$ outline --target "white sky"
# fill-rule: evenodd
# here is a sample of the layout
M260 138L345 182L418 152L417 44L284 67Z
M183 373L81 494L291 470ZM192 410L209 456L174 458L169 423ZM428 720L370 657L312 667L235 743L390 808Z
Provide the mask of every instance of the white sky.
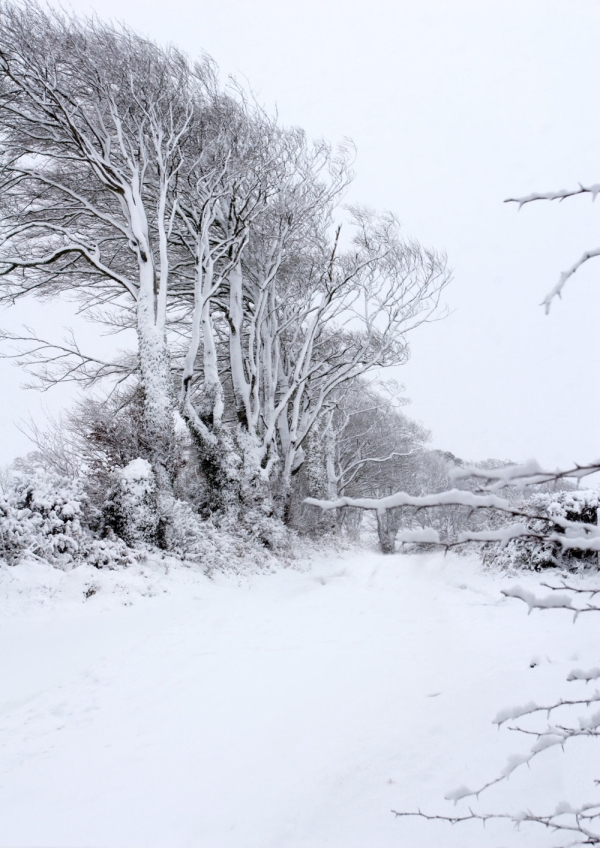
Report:
M161 43L172 41L193 55L206 50L217 62L223 74L245 76L263 104L278 109L281 121L335 142L348 135L358 145L357 178L348 200L396 211L408 235L448 253L455 279L445 295L452 316L413 334L411 362L392 375L405 383L413 403L405 410L433 431L434 445L474 460L490 456L520 460L533 456L550 465L595 459L598 454L600 260L591 261L570 282L563 298L546 317L538 304L561 272L589 248L598 247L600 203L593 207L588 197L521 209L501 203L505 197L599 181L600 122L598 111L600 4L597 0L415 0L229 0L190 2L183 0L73 0L75 12L96 11L100 17L121 20ZM30 448L14 423L30 413L41 419L39 396L18 390L23 377L6 363L0 363L4 402L0 411L1 462ZM60 307L28 303L0 315L0 325L15 328L25 322L48 335L60 336L62 326L74 323ZM56 411L70 394L64 389L44 397L45 407Z

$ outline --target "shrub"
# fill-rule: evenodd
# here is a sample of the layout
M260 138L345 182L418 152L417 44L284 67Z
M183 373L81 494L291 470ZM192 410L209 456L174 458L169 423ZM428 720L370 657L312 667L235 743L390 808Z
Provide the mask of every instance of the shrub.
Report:
M495 545L487 548L482 555L484 563L508 569L519 568L539 571L553 567L560 567L572 569L588 564L596 563L598 555L595 551L572 549L564 550L559 541L552 540L552 534L562 534L570 532L561 522L566 521L597 524L598 507L600 503L600 492L592 490L576 490L547 493L537 493L521 504L524 509L539 516L528 521L529 529L540 534L540 538L531 538L513 539L503 548L499 550Z
M138 458L131 461L123 468L116 469L113 473L113 482L104 509L105 528L111 530L126 543L130 546L155 544L159 537L159 519L155 476L150 464L146 459Z
M124 541L111 534L102 539L90 538L85 554L85 562L99 569L115 570L136 564L143 556L140 552L132 549L126 545Z
M30 475L15 474L10 477L4 496L0 501L0 556L10 564L15 564L26 554L43 558L56 565L65 566L81 558L87 547L88 535L82 523L83 510L85 499L80 483L55 474L39 470Z

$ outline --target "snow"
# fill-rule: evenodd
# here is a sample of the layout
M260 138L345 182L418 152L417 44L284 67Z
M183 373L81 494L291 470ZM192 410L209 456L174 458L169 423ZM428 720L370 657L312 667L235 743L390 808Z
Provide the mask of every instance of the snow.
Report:
M571 670L566 680L572 681L577 680L583 680L587 682L594 680L600 679L600 668L596 667L588 671L584 671L580 669L575 669Z
M478 561L451 554L383 555L362 549L351 553L327 553L310 563L244 578L212 574L159 557L118 572L82 566L67 573L35 562L0 570L0 686L0 845L18 848L35 845L77 848L350 848L539 846L555 844L557 838L524 821L518 832L507 822L455 825L393 816L391 809L457 814L479 811L551 810L592 800L597 752L593 739L553 746L475 799L460 796L500 775L505 764L524 761L533 740L493 727L499 709L520 713L509 704L548 703L590 692L584 678L565 683L575 664L587 669L598 663L596 616L581 617L575 626L562 611L528 617L526 608L501 594L515 579L481 570ZM522 591L535 595L544 576L522 576Z
M342 497L331 501L309 497L304 499L304 503L319 507L325 511L348 506L376 510L380 512L402 506L424 507L446 505L460 505L475 508L491 508L510 512L512 508L509 502L494 495L478 495L466 490L451 489L437 494L421 496L412 496L404 492L397 492L389 496L378 498L364 498Z
M396 536L397 542L440 543L439 533L433 528L423 528L425 529L409 530L401 530Z
M129 462L127 466L120 470L120 475L122 479L130 481L138 481L150 479L152 475L152 466L148 461L142 458L138 458Z
M493 720L493 723L500 725L507 721L521 717L539 709L537 704L531 701L523 706L519 706L511 708L508 707L501 709Z
M572 608L572 598L566 593L562 594L557 592L552 593L540 598L533 593L523 588L519 585L515 585L508 588L502 591L505 596L515 598L521 600L528 605L530 613L535 608L544 609L565 608Z

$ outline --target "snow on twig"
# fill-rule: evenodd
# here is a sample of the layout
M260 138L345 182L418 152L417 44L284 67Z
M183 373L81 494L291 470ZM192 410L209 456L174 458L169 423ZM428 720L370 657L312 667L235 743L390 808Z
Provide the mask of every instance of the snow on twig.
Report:
M589 603L584 606L574 606L571 598L569 595L557 592L557 587L549 587L557 593L543 597L539 597L517 585L506 590L502 590L502 594L509 598L515 598L520 600L527 604L530 613L533 609L565 609L574 613L574 620L580 614L586 612L600 612L600 607Z
M486 491L496 491L511 486L522 488L542 483L553 482L566 478L580 479L595 473L600 470L600 458L584 466L577 464L570 468L551 471L542 469L538 462L533 459L521 464L488 469L470 465L450 470L449 475L451 479L456 480L474 478L484 481L484 487Z
M547 294L542 303L547 314L549 312L552 301L556 296L561 297L563 288L568 279L575 274L578 269L588 261L593 258L600 257L600 248L584 252L581 258L574 263L569 269L561 273L558 281L551 291Z
M390 811L397 817L418 817L431 821L444 821L450 824L475 820L480 821L484 824L490 820L507 820L513 822L517 827L526 822L537 824L555 832L561 832L567 834L576 834L579 838L566 844L564 848L579 845L600 845L600 833L590 829L591 825L595 824L600 816L600 804L590 804L575 808L565 803L560 803L554 813L546 815L525 811L516 814L504 813L477 813L472 810L467 814L459 816L435 815L430 815L419 810L415 812Z
M557 200L561 202L566 198L584 194L590 194L593 202L600 191L600 182L586 187L580 183L578 189L568 190L563 189L558 191L542 193L534 193L518 198L507 198L504 203L518 203L519 209L525 204L536 201L552 201ZM548 314L552 302L555 297L561 297L562 289L569 278L584 264L591 259L600 256L600 248L588 251L568 269L561 274L557 283L541 302Z
M534 193L518 198L509 198L504 201L506 203L514 202L519 204L519 208L528 203L540 200L550 201L557 200L560 202L567 198L587 193L591 194L593 202L600 191L600 183L595 184L588 186L584 186L580 183L578 189L568 190L563 189L554 192L540 193Z

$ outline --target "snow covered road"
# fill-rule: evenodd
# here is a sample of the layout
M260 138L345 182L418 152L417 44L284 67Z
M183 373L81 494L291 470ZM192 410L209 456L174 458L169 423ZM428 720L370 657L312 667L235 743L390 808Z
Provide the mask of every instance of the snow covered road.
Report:
M542 702L585 691L586 683L564 683L570 668L598 665L598 621L584 617L575 625L566 611L527 615L525 604L501 598L500 588L517 581L480 571L476 562L452 555L384 556L365 551L326 558L306 570L288 569L243 580L217 575L212 580L187 569L148 564L134 576L80 569L68 575L34 566L0 570L0 601L7 611L0 624L0 848L336 848L547 846L557 841L535 829L469 824L458 827L393 817L391 808L451 813L464 809L443 800L444 794L462 784L477 787L500 772L509 754L525 751L527 741L490 723L499 709L535 699ZM478 809L515 810L533 806L550 812L559 800L592 801L594 769L600 750L588 742L566 753L552 749L481 797ZM540 581L533 576L518 581L529 588Z

